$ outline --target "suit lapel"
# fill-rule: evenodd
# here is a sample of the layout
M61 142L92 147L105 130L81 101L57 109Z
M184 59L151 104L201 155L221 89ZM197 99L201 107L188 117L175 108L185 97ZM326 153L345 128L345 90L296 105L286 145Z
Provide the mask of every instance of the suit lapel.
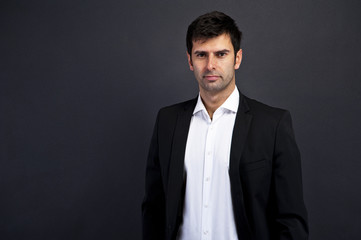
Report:
M241 182L239 169L240 161L241 157L247 137L249 129L252 119L252 115L248 113L249 109L245 97L240 93L240 99L234 127L233 131L231 148L230 159L230 166L229 171L231 186L231 192L233 204L235 219L238 235L239 237L249 236L245 239L251 239L251 234L248 220L246 214L244 203L243 195L243 191Z
M173 228L176 224L177 216L182 213L180 210L183 203L184 187L185 176L184 165L184 160L187 140L190 123L193 112L197 99L193 99L195 100L188 102L183 111L178 114L177 120L174 132L171 156L169 170L169 176L167 190L167 214L169 222Z

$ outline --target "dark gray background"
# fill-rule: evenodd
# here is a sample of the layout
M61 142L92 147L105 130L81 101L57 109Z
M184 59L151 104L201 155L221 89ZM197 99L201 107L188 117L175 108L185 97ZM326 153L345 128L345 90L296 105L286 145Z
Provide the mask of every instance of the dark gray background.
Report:
M289 109L292 113L296 135L303 159L304 194L309 213L311 240L361 240L361 126L361 83L361 1L344 0L274 1L160 1L2 1L0 5L0 187L0 239L141 239L140 206L143 194L146 155L157 110L161 107L197 96L197 86L186 60L185 35L188 24L199 15L212 10L224 11L235 19L244 34L242 46L244 55L243 62L236 75L238 87L248 96L278 107Z

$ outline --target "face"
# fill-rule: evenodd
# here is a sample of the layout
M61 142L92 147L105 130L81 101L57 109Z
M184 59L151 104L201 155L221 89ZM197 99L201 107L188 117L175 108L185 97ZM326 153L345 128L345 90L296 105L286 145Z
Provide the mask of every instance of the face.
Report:
M204 92L214 94L233 91L235 84L235 70L239 68L242 58L242 50L239 50L235 57L233 45L228 34L223 34L213 38L205 40L193 41L193 46L191 54L190 56L187 52L189 67L194 73L196 79L197 79L201 93Z

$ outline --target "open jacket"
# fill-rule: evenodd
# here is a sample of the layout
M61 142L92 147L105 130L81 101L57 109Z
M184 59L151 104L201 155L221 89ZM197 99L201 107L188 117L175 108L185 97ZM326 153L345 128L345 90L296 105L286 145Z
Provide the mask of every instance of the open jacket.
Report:
M229 174L231 186L231 195L237 232L239 240L303 240L308 239L308 231L307 214L303 199L301 166L299 150L296 144L291 121L291 117L288 111L268 106L240 94L240 100L233 131L230 157ZM182 220L184 196L186 184L186 174L184 168L184 158L188 132L192 115L198 98L161 109L158 114L150 146L146 167L146 176L145 195L142 206L143 240L171 240L175 239Z

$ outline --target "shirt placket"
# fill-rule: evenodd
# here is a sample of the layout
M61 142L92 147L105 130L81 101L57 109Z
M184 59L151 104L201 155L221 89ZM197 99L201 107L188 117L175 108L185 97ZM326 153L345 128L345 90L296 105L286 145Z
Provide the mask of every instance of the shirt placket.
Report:
M211 218L212 220L211 212L211 208L212 208L210 200L211 192L211 175L213 166L214 152L214 145L215 137L214 126L214 122L209 119L208 124L207 134L205 148L204 170L203 179L203 185L202 208L202 240L207 240L211 239Z

